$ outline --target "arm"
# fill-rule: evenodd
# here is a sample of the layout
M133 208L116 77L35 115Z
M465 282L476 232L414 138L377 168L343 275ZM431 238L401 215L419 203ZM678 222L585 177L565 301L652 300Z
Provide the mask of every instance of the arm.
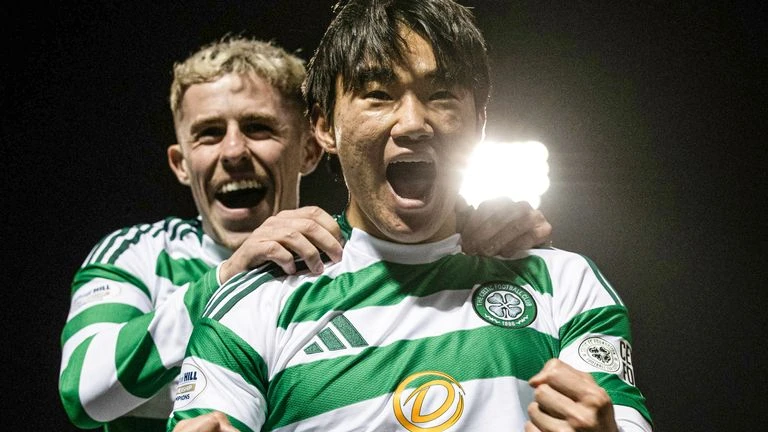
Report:
M529 384L535 388L535 398L528 408L530 420L526 425L525 432L564 431L568 430L589 432L648 432L652 430L651 425L630 408L614 405L606 390L598 385L591 374L577 370L561 360L553 359L546 363L543 369L529 380Z
M260 373L264 365L259 356L252 356L252 350L238 337L219 322L203 318L196 327L189 344L187 357L183 362L173 410L167 424L167 431L215 431L220 427L222 431L235 430L252 432L259 431L266 418L266 400L264 394L266 387L266 380Z
M271 288L255 289L273 278L267 274L260 275L252 272L242 276L237 276L221 287L209 308L195 326L182 367L176 393L173 411L167 425L167 430L185 431L189 430L214 431L229 424L241 431L258 431L266 420L267 408L266 394L268 381L265 347L275 342L266 328L271 320L275 320L276 309L270 301L261 299L260 295Z
M462 247L465 253L472 255L497 256L509 257L520 250L527 249L547 243L550 239L552 227L541 211L534 209L525 201L515 202L508 198L498 198L493 200L484 201L475 209L462 200L457 204L458 224L459 231L462 236Z
M618 295L591 261L578 255L559 251L540 251L540 255L548 259L547 265L556 271L550 271L552 285L553 313L559 329L560 351L558 358L550 360L528 383L534 388L534 400L528 407L530 420L526 426L526 432L563 430L623 432L650 432L652 428L644 397L636 387L631 352L631 336L628 312Z
M163 224L139 226L113 233L96 246L74 277L69 315L61 335L62 355L59 389L64 408L73 424L83 428L93 428L119 417L145 403L177 375L186 342L191 334L193 317L198 316L207 299L216 287L215 271L199 259L165 261L161 256L162 233L155 237ZM168 278L159 277L154 274L162 262L185 267ZM191 285L187 279L198 279L203 274L202 279ZM166 298L157 300L165 292Z
M232 275L272 260L276 261L288 272L296 272L292 250L311 265L322 265L319 248L333 260L341 259L340 229L330 215L315 207L282 212L270 218L252 233L240 249L216 269L208 269L196 255L167 266L184 268L168 278L178 278L181 272L186 279L173 281L156 277L158 246L149 247L145 241L158 238L151 234L133 237L130 230L116 231L96 247L74 278L70 313L62 335L63 352L59 388L63 404L72 422L81 427L95 427L124 415L147 401L176 377L194 324L214 290ZM122 251L117 261L101 254L105 244L119 237L126 238L131 246ZM164 286L171 293L161 302L156 298Z
M235 276L217 290L197 322L187 347L174 400L173 412L167 422L167 430L194 431L197 426L201 427L200 432L225 426L224 419L239 431L259 431L266 420L268 406L266 398L269 379L268 375L270 368L266 360L275 357L277 326L281 300L280 287L283 283L275 280L271 274L253 270Z

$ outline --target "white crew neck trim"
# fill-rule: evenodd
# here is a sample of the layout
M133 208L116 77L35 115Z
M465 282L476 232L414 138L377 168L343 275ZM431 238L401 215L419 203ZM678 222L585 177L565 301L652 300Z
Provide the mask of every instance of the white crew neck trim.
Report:
M352 249L357 253L361 253L374 258L390 262L404 264L423 264L433 262L443 257L461 252L460 235L454 234L444 239L435 242L416 244L404 244L387 241L376 238L361 230L353 228L349 239L344 249Z

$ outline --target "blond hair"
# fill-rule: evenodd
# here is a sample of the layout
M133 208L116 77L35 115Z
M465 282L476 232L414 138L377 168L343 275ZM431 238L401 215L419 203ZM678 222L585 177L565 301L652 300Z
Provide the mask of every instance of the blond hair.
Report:
M303 107L304 101L301 90L301 86L306 74L304 61L270 42L240 37L226 36L220 40L204 46L183 61L174 64L170 98L170 105L174 118L178 119L181 114L181 102L186 91L191 85L215 81L227 73L245 74L253 73L264 79L278 90L286 100L297 103L299 107Z

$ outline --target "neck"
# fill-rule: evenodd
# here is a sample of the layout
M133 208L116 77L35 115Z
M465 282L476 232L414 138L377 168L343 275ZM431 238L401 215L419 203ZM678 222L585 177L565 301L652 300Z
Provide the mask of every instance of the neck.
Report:
M400 217L396 213L389 216L382 214L377 214L369 218L354 200L350 200L348 207L345 211L345 215L351 227L361 230L374 237L395 243L412 244L430 243L442 240L456 233L456 216L454 212L448 212L442 220L423 220L424 218L417 218L410 224L407 217Z

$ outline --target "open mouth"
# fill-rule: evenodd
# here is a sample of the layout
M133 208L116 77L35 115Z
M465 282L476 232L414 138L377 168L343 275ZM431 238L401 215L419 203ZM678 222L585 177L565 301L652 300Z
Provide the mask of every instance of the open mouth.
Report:
M431 192L436 178L436 169L434 163L425 161L399 161L388 164L386 172L387 180L396 194L403 198L410 199L425 200Z
M214 197L226 207L234 209L255 207L260 203L267 193L267 188L262 185L256 180L243 180L228 183L221 187Z

